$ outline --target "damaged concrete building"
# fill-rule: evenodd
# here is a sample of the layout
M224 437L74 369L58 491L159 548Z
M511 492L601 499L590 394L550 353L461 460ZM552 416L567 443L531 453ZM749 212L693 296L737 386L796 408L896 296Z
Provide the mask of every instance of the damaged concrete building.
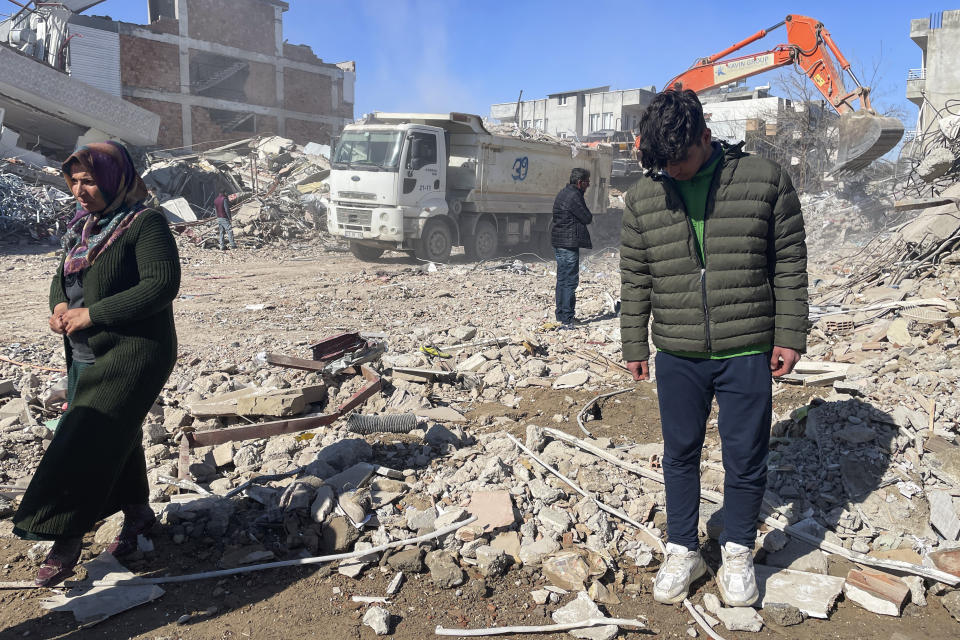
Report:
M960 10L950 10L936 13L926 18L910 20L910 38L921 50L921 67L908 71L906 97L919 107L917 133L923 132L929 123L937 118L937 112L942 111L948 103L954 103L954 113L960 112L956 105L960 92L960 68L956 63L957 49L960 45Z
M300 143L329 143L345 123L353 121L355 63L325 64L308 46L290 44L283 39L283 16L290 4L277 0L147 0L148 26L79 14L101 2L77 0L62 3L28 3L0 25L0 103L10 130L4 137L4 147L27 146L59 157L87 139L118 138L133 145L175 148L247 138L259 134L281 135ZM31 143L19 143L17 135Z
M533 129L562 138L571 137L581 138L588 134L602 130L630 130L636 127L645 108L655 95L653 87L625 90L611 91L609 85L550 94L544 99L508 102L491 105L490 117L504 123L516 123L524 129Z
M308 46L288 44L283 38L283 16L290 4L276 0L148 0L149 26L75 15L71 22L78 28L115 33L119 44L119 78L124 98L162 117L157 144L166 147L190 146L198 143L239 139L258 134L277 134L301 143L312 141L327 144L343 125L353 120L355 63L325 64Z
M79 46L80 38L71 38L69 21L74 11L81 11L99 2L74 0L31 9L25 6L0 24L0 153L4 157L16 157L37 165L45 163L43 154L63 157L84 141L116 138L135 145L150 145L156 143L160 119L156 114L122 99L118 92L105 91L102 86L94 86L70 73L72 47Z

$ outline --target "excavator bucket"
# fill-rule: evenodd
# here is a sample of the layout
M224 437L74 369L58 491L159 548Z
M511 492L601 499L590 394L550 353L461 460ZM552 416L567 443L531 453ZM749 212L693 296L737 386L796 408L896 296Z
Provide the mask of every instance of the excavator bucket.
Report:
M839 117L839 141L837 159L837 165L831 169L830 174L839 174L860 171L895 147L904 134L904 125L896 118L874 115L867 112L848 112Z

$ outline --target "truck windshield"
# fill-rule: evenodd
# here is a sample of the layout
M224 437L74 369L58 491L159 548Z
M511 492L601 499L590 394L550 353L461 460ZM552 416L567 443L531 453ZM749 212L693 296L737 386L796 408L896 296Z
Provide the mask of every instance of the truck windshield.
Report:
M396 171L399 164L401 145L403 139L402 132L396 131L344 131L342 135L333 158L332 167L342 169L348 168L377 171L381 170Z

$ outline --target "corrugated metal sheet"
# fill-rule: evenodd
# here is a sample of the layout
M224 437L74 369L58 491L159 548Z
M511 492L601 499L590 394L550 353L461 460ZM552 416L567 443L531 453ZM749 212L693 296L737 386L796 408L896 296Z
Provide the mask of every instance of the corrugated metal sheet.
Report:
M76 24L70 24L70 33L75 36L70 40L70 76L117 97L122 97L120 74L120 53L119 34Z

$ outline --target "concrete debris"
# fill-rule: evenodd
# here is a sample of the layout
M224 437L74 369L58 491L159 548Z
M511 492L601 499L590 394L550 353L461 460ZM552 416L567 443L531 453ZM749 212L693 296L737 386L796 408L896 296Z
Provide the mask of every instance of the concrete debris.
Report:
M789 604L772 602L763 606L763 613L766 617L765 620L772 622L780 626L790 626L800 624L804 619L803 612L798 608Z
M25 244L29 242L50 245L57 244L75 210L73 197L66 192L66 186L60 180L60 187L31 185L18 175L7 172L8 166L0 159L0 240L13 240L20 244Z
M656 567L664 524L665 493L658 480L663 454L650 385L640 385L626 394L603 397L629 383L621 368L619 325L607 298L620 288L617 251L584 255L577 312L590 320L562 333L550 326L554 281L549 264L506 260L478 268L457 261L428 268L391 260L358 266L308 224L301 190L321 162L273 138L226 153L210 165L233 176L244 193L234 216L241 246L260 248L210 257L189 241L186 225L179 238L186 276L175 310L184 329L180 358L144 429L150 496L160 515L156 555L181 547L213 566L235 567L261 561L348 552L405 540L476 514L478 520L440 539L332 566L338 580L365 580L368 574L405 575L387 592L396 603L411 589L473 599L491 589L509 589L516 605L575 611L564 619L599 617L598 604L649 602L649 579ZM840 250L865 247L873 202L807 194L814 324L810 337L802 387L776 383L764 512L779 522L868 559L900 560L960 575L955 519L960 476L960 362L954 293L960 289L960 262L941 246L955 232L948 227L935 246L897 229L872 258L834 264ZM59 402L42 408L42 400L63 373L37 370L32 380L16 362L64 369L60 348L18 309L9 309L10 339L0 347L0 409L0 485L26 484L50 437L37 421L56 418ZM756 564L763 616L778 627L796 623L804 616L828 619L844 586L830 555L771 527L763 527ZM382 377L382 388L355 409L363 415L416 417L409 432L350 433L344 419L321 423L367 384L353 366L326 368L349 353L312 354L313 328L361 325L388 347L366 363ZM922 607L924 580L905 578L892 597L875 595L870 580L849 580L848 596L892 611L901 592ZM700 479L710 496L723 496L724 471L714 423L708 426ZM578 413L594 398L583 420L596 437L583 442L644 472L634 473L550 433L549 427L576 434ZM761 628L757 615L724 608L707 592L703 605L730 628ZM251 437L192 448L181 470L179 442L184 435L223 435L247 428ZM27 255L9 261L18 279L55 268L55 256ZM517 449L508 433L589 494L586 498ZM177 175L205 159L156 157L157 168ZM707 501L701 512L705 534L717 535L723 511ZM364 517L353 523L337 502L350 492L363 503ZM296 260L297 282L280 281L273 269ZM93 545L108 545L120 523L111 518ZM260 352L289 354L288 367L252 357ZM160 480L180 475L213 496ZM208 212L186 194L166 193L186 200L203 223ZM932 256L927 266L913 273L907 255ZM598 506L593 498L648 528L650 534ZM0 509L0 535L9 536L11 511ZM817 387L806 380L817 375L842 376ZM615 635L616 626L576 632ZM271 435L256 430L286 423ZM420 350L426 344L449 359Z
M584 621L593 618L600 618L605 617L600 609L590 598L586 591L579 591L575 599L566 605L553 612L551 616L556 623L572 623ZM617 635L619 628L615 625L605 625L598 627L575 630L568 632L574 637L592 640L609 640Z
M765 565L757 564L755 568L758 587L760 594L759 603L765 610L769 604L785 604L797 608L806 616L827 619L845 583L843 578L784 569L779 569Z
M735 607L731 608L722 608L715 613L728 630L733 631L737 631L758 632L762 630L764 622L758 613L753 608L747 607Z
M924 181L930 183L945 175L953 166L956 161L956 159L950 149L944 148L936 148L928 152L919 165L916 170L920 178Z
M391 615L385 608L377 606L369 608L365 613L362 620L363 624L373 629L376 635L389 635L391 627Z
M910 592L909 587L901 580L889 574L865 568L866 569L851 569L847 576L844 586L844 592L847 598L869 610L882 615L899 616L903 606L906 602Z

